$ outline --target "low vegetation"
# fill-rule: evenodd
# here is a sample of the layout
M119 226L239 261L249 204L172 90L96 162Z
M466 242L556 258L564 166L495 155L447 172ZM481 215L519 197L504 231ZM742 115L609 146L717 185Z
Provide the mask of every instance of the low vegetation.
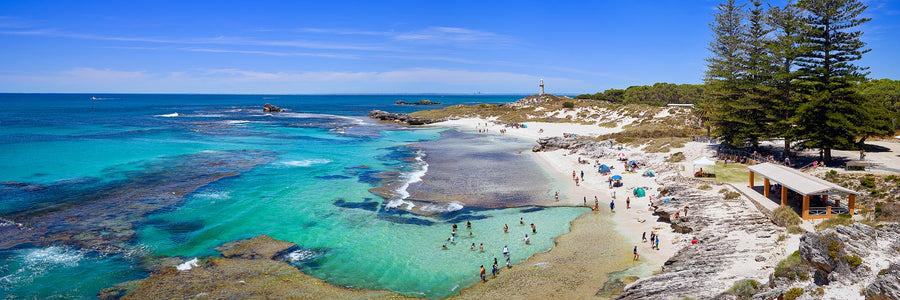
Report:
M837 217L828 218L815 225L816 231L823 231L828 229L833 228L838 225L842 225L846 226L854 223L849 214L842 214Z
M686 158L683 152L677 152L673 154L670 157L666 158L666 162L674 163L684 161Z
M781 206L772 211L773 220L775 224L783 227L787 227L793 225L799 225L802 221L799 215L789 206Z
M799 297L803 294L805 290L802 288L791 288L791 289L785 292L783 300L793 300Z
M896 175L880 175L868 173L842 172L832 170L824 174L824 179L847 188L861 193L856 199L856 210L861 213L868 216L870 221L879 222L900 222L900 176ZM821 226L828 226L832 227L839 224L844 224L848 220L838 220L830 222L840 222L835 224L830 223ZM841 201L848 201L844 199Z
M727 290L725 293L733 295L741 299L751 299L753 295L759 292L761 284L755 280L749 279L746 279L735 282L732 287Z
M775 268L774 276L780 278L791 280L799 280L804 281L809 279L809 274L811 269L809 265L804 262L800 255L799 249L797 250L777 264Z

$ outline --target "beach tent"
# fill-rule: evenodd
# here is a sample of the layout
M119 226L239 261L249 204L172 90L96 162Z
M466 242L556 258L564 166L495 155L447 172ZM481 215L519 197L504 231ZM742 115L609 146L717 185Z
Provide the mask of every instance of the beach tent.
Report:
M700 168L712 166L712 172L709 172L709 168L707 168L707 170L703 173L710 173L715 174L715 168L716 164L715 161L713 161L705 157L701 157L700 159L696 160L693 163L694 167L694 171L696 174L698 165Z
M615 175L611 177L611 179L616 180L621 180L622 178L623 177L619 175Z
M608 166L604 164L599 167L599 172L602 174L607 174L611 172L609 167Z
M645 174L643 175L649 177L653 177L655 176L654 172L650 170L646 170L643 174Z
M636 197L643 197L645 196L645 192L643 188L636 188L633 193Z

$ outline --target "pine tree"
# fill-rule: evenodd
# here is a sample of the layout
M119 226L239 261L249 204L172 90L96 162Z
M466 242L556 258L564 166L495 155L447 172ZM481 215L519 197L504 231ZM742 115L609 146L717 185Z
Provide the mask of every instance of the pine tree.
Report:
M864 100L855 92L854 85L865 80L866 69L853 64L869 51L860 39L863 32L851 30L871 19L859 17L867 7L857 0L799 0L796 6L804 12L802 32L802 54L797 58L800 74L799 81L804 99L798 109L796 118L800 137L804 140L804 145L823 149L826 162L831 160L831 149L838 147L851 147L856 137L867 133L866 123L870 118L862 105Z
M767 16L762 8L762 1L751 1L752 6L748 12L748 29L745 33L744 44L745 51L744 67L746 74L741 81L743 94L733 106L739 108L742 112L737 116L741 119L744 126L741 130L742 136L755 150L758 146L760 138L767 137L773 137L769 134L771 125L770 111L773 104L774 91L773 84L773 77L775 72L774 61L769 48L769 33L773 31L766 23Z
M791 152L791 145L795 138L796 133L793 125L795 113L799 104L796 91L797 87L794 82L799 74L795 69L795 64L800 51L799 47L801 26L799 16L799 10L790 1L783 7L770 7L767 21L773 30L773 37L768 46L773 59L774 74L772 78L775 90L769 112L771 135L784 138L784 154L789 156Z
M737 6L734 0L727 0L718 5L714 23L710 25L714 35L714 39L709 46L712 56L706 59L708 68L706 72L705 81L708 87L708 97L706 103L710 109L710 121L715 129L715 134L727 142L733 144L742 143L744 138L742 130L746 127L745 120L741 118L741 107L736 105L743 94L740 81L743 76L744 39L746 30L743 24L743 5Z

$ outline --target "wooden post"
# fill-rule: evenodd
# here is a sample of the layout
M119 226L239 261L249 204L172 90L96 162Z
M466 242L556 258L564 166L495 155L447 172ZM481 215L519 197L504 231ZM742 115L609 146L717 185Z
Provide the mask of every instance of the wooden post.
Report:
M849 197L848 208L849 206L849 213L852 217L854 215L855 205L855 194L850 194Z
M750 171L749 176L749 188L752 189L754 188L754 172L752 171Z
M808 220L809 218L809 203L810 197L809 195L805 195L803 196L802 205L802 219L804 220Z
M840 207L840 199L841 198L837 197L835 199L835 205L836 207ZM827 196L827 195L823 197L826 197L825 199L827 199Z
M770 182L768 178L764 178L764 195L767 199L769 197L770 183Z
M787 205L787 189L786 187L782 185L781 188L781 205Z
M829 216L830 218L831 214L832 206L828 205L826 207L826 216Z

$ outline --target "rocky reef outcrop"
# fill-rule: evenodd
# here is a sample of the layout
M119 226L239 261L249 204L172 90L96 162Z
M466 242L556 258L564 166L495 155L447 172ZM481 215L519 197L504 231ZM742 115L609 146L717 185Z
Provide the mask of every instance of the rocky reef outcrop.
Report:
M275 112L280 112L284 111L284 109L277 106L273 105L269 103L266 103L263 108L263 112L268 112L266 113Z
M869 300L879 300L900 299L900 263L896 262L892 262L889 268L879 272L877 277L865 288L865 297Z
M101 291L98 297L102 299L185 299L192 298L215 299L353 299L367 298L380 299L396 299L404 297L388 291L378 290L358 290L331 285L317 278L304 274L296 267L284 261L284 254L299 248L295 243L276 240L264 234L253 238L228 243L216 248L224 257L207 257L193 260L197 265L191 268L162 267L157 269L146 279L121 283Z
M424 118L412 117L408 114L402 113L392 113L384 111L378 110L374 110L369 113L370 118L383 121L387 121L410 125L422 125L440 122L447 119L436 119Z
M415 102L407 102L403 100L398 100L394 103L397 105L437 105L441 103L439 102L435 102L427 99L423 99Z

